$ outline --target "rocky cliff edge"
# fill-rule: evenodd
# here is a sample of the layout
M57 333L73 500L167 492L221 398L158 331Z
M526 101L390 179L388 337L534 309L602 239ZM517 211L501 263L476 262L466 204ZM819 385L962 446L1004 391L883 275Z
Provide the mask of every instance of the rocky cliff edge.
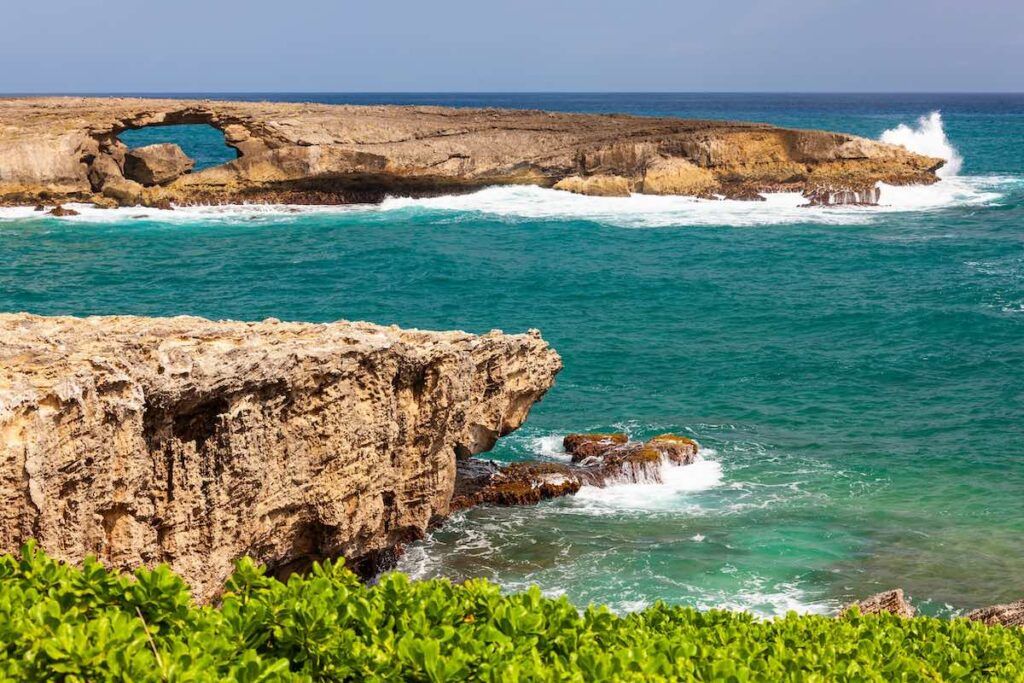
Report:
M518 427L561 370L560 358L535 331L519 335L416 331L344 321L330 324L213 322L201 318L64 317L0 314L0 526L0 551L13 552L30 537L56 557L77 562L89 553L118 568L167 562L189 581L198 599L209 599L221 587L236 557L249 554L281 576L325 556L344 556L358 566L424 533L430 523L448 514L455 483L457 458L491 449L496 439Z

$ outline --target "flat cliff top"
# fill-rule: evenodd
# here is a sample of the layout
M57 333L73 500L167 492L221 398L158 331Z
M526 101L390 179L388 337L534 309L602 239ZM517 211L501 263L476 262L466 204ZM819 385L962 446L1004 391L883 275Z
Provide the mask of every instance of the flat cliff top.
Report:
M272 381L283 366L293 366L298 358L335 366L341 358L373 355L400 349L403 354L434 354L481 347L491 341L524 343L526 347L547 353L547 345L536 331L518 335L507 335L497 330L482 336L460 331L427 331L347 321L324 323L284 322L274 319L258 322L214 321L192 316L161 318L133 316L40 316L27 313L0 313L0 396L14 388L20 380L37 387L58 385L67 379L67 371L83 370L93 374L100 358L110 360L150 387L182 385L208 381L253 382L256 378ZM557 364L557 353L542 356Z
M700 131L720 131L741 128L768 128L767 124L740 122L643 117L617 114L579 114L531 110L456 108L431 106L371 105L132 98L45 97L41 98L0 98L0 139L30 134L71 132L85 129L95 132L122 130L132 124L189 111L206 112L228 118L242 119L265 126L270 135L295 144L325 144L375 145L483 133L494 135L503 131L555 134L567 141L598 141L610 137L659 136Z
M389 194L415 196L466 191L497 184L533 184L589 194L622 196L635 193L755 199L765 191L863 191L881 181L894 184L932 183L943 160L915 154L899 147L841 133L789 129L758 123L536 111L408 106L373 106L163 99L62 97L0 99L0 203L30 203L45 199L83 200L105 205L267 202L290 203L346 203L379 201ZM127 147L116 137L123 130L174 124L208 124L221 130L239 158L193 174L176 149L150 150L144 159L126 159Z

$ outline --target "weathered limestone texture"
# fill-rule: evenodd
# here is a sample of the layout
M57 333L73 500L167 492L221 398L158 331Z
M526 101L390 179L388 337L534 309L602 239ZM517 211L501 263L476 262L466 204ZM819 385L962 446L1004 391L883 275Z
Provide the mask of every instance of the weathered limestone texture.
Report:
M518 428L561 370L560 358L535 331L519 335L416 331L358 323L213 322L198 318L89 317L79 318L0 314L0 551L12 552L31 537L55 557L78 562L90 553L118 569L167 562L190 582L198 599L208 600L220 589L236 558L248 554L282 574L325 556L372 557L423 534L431 522L447 516L455 484L457 458L489 450L499 436Z

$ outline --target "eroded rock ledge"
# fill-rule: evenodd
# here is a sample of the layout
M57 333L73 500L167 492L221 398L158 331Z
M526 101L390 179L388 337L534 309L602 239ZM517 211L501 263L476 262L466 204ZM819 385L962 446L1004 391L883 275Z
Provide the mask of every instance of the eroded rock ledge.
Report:
M595 195L666 194L760 199L761 191L802 191L812 203L875 202L875 183L905 184L932 183L943 160L911 153L903 148L845 134L779 128L764 124L512 110L107 98L0 98L0 204L35 204L41 201L92 201L102 206L261 202L327 204L381 201L388 193L416 196L473 190L494 184L533 184ZM125 178L127 149L116 136L125 130L149 126L205 123L220 129L239 156L232 162L190 174L181 162L178 177L150 183Z
M448 515L458 458L490 449L498 437L518 427L561 369L560 358L535 331L520 335L420 331L345 322L327 324L214 322L198 318L56 317L10 314L0 318L0 551L13 552L30 537L57 558L76 561L91 553L119 569L165 561L190 582L197 598L208 599L222 586L235 558L249 554L282 574L327 555L370 559L422 534L431 522Z

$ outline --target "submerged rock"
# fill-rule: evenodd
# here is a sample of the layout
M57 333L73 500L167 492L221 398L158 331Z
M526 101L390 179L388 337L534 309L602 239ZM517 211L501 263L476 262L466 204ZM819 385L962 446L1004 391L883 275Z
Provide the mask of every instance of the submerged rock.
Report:
M248 554L283 575L326 557L343 556L360 566L375 567L448 513L455 485L457 453L467 456L490 449L499 436L517 429L560 371L560 357L534 332L516 335L417 331L359 323L213 322L195 317L147 318L128 316L76 318L0 313L0 552L14 552L31 537L52 556L77 563L90 554L118 570L165 562L188 581L197 599L208 600L219 590L237 558Z
M79 215L80 212L73 209L66 208L59 204L47 213L48 215L57 216L57 217L74 216Z
M125 155L124 166L124 177L147 187L167 184L190 172L196 162L185 154L177 144L162 143L129 150Z
M907 618L915 616L916 610L905 597L903 589L892 589L874 595L850 605L843 609L839 616L846 616L854 606L858 607L861 614L876 614L887 612L897 616Z

